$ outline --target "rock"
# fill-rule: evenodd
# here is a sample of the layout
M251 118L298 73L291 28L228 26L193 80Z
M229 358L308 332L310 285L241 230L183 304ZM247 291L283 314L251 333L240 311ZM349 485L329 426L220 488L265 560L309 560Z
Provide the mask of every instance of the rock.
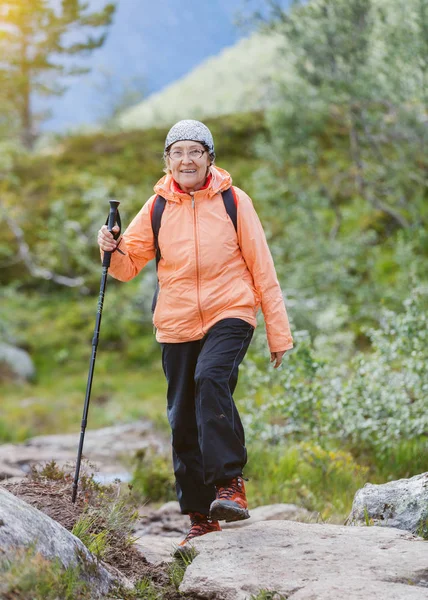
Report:
M50 560L58 559L64 567L80 565L82 577L90 584L92 592L91 597L98 598L108 593L120 584L131 589L130 583L122 576L110 573L103 564L90 553L81 541L52 519L0 487L0 556L3 552L7 557L14 551L32 546L34 550Z
M311 521L316 521L319 513L313 513L303 508L293 504L274 504L257 507L252 509L250 507L250 519L229 523L221 523L222 529L237 528L244 527L259 522L273 520L288 520L308 522Z
M166 537L159 535L145 535L138 539L135 544L137 549L138 549L149 563L153 565L159 565L162 563L171 563L175 560L172 554L177 544L178 540L174 540L170 537Z
M391 527L406 530L419 535L423 529L428 530L428 472L408 479L403 479L378 485L368 483L356 493L350 514L344 523L348 525L366 525L367 519L371 524L386 527Z
M0 379L5 379L10 378L18 380L32 380L35 376L35 368L32 360L30 356L26 351L6 343L0 342Z
M170 501L158 509L145 511L141 518L141 526L137 528L135 536L160 536L172 538L177 538L183 535L189 529L189 516L181 514L180 510L179 503L175 501Z
M189 529L189 519L187 515L181 515L179 503L175 501L171 501L155 510L145 510L145 514L140 517L142 526L137 528L135 536L139 538L137 542L138 549L151 564L157 565L163 562L173 562L172 554L178 543ZM251 512L251 518L247 520L233 523L221 523L222 529L234 529L247 526L256 522L268 520L298 519L307 521L313 516L310 512L291 504L276 504L254 508Z
M199 553L187 569L179 590L193 598L224 600L247 600L261 590L268 590L296 600L365 600L373 598L380 600L426 600L428 596L428 544L423 540L405 532L390 528L353 528L328 524L312 524L289 521L266 521L235 530L212 533L194 540L194 546Z
M103 483L107 483L116 478L126 481L132 476L124 463L130 463L136 452L150 447L156 452L165 452L168 442L155 432L151 423L146 420L133 423L95 430L86 430L83 452L85 456L98 470L96 478ZM71 434L51 435L34 437L22 444L6 444L0 446L0 479L11 477L23 476L28 473L33 465L49 462L54 459L60 467L67 463L74 463L76 459L80 432Z
M138 527L135 535L139 537L146 536L159 536L175 538L181 537L189 529L189 519L187 515L182 515L180 511L179 503L175 501L171 501L154 510L145 510L140 522L142 526ZM295 520L307 522L316 519L318 513L312 513L303 508L297 506L293 504L276 504L257 507L250 510L251 519L230 523L221 523L222 529L234 529L248 526L257 522L269 520Z

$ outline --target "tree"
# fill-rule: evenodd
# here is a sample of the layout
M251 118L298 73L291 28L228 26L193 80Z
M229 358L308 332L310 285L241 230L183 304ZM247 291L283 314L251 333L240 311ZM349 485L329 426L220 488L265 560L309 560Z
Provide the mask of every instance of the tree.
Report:
M31 149L37 136L36 131L37 119L42 120L46 115L35 115L31 105L32 95L37 94L48 96L54 95L61 96L68 88L60 83L61 78L88 73L91 69L73 65L63 65L60 60L62 56L87 55L104 44L106 37L106 31L98 37L94 35L94 28L110 26L115 10L115 4L108 2L100 12L88 12L89 3L78 0L62 0L56 11L49 0L7 0L0 4L0 99L2 110L14 115L21 140L26 148ZM82 30L90 30L81 38Z
M420 206L415 201L415 181L419 190L425 185L417 168L423 155L427 137L426 121L426 100L428 25L428 0L315 0L311 2L295 1L291 11L282 10L279 0L265 0L270 11L267 15L256 15L266 29L282 33L288 50L285 55L299 77L299 85L293 90L284 87L283 104L279 109L282 128L276 120L274 127L276 132L281 131L284 155L308 166L314 178L320 182L320 191L329 201L337 217L335 232L341 221L339 201L344 189L342 168L342 181L336 200L318 173L325 156L322 141L325 131L334 128L345 133L347 152L351 162L348 172L349 193L364 200L394 228L405 228L420 221Z

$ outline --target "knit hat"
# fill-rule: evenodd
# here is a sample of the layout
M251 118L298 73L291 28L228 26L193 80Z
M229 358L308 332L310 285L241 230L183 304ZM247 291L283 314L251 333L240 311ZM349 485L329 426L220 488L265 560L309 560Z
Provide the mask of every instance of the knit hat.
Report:
M170 130L167 135L165 143L165 153L174 142L187 140L200 142L208 148L210 155L215 155L213 137L208 127L201 122L196 120L181 120L174 125Z

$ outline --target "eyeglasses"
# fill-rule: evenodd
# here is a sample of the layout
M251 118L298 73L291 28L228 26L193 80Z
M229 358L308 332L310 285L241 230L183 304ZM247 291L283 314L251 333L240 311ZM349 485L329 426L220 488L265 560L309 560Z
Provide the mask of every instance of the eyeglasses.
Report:
M193 160L198 159L200 159L206 151L207 150L198 149L194 149L189 152L188 153L189 158ZM178 150L178 149L172 151L168 153L168 156L173 160L181 160L184 156L186 153L182 150Z

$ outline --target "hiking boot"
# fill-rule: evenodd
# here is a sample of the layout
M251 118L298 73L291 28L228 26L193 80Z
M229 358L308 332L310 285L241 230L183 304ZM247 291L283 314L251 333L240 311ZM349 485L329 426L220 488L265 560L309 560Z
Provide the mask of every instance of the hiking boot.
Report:
M191 527L185 538L179 543L173 555L177 557L187 554L192 549L189 543L193 538L217 531L221 531L221 527L217 520L213 520L207 515L196 512L190 512L189 515L191 523Z
M246 497L244 481L241 475L234 478L220 483L215 484L216 492L216 500L213 501L210 508L210 518L217 521L224 520L227 522L243 520L250 517L249 513L247 509L248 505Z

